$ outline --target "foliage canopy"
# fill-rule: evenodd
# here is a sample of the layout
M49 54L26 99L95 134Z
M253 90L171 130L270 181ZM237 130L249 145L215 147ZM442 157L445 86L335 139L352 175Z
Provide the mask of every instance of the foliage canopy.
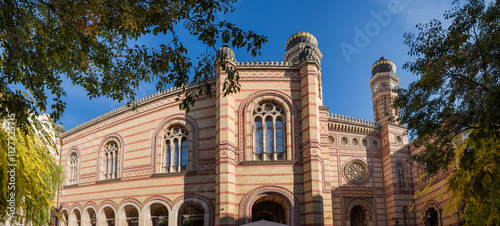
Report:
M394 106L400 108L400 121L408 126L410 134L416 138L412 144L416 147L424 147L425 151L413 157L420 164L424 165L429 175L441 171L449 171L453 173L449 181L449 189L463 206L463 218L469 225L500 225L500 197L498 192L500 188L500 158L500 70L500 4L498 0L487 5L483 0L472 0L464 1L454 0L455 8L445 14L445 19L451 20L451 25L445 29L439 20L433 20L426 24L416 25L419 31L418 35L411 33L405 35L405 42L410 48L409 54L416 57L415 61L406 63L403 67L420 77L406 89L398 89L399 95Z
M246 48L253 56L257 55L262 44L266 42L266 37L239 28L234 24L224 21L216 22L215 15L232 11L235 0L141 0L119 1L97 0L21 0L17 1L0 1L0 92L4 95L0 100L0 118L6 118L8 112L17 114L16 122L23 130L27 129L29 114L44 112L50 107L51 120L58 121L65 108L64 96L67 94L61 85L65 76L75 85L83 86L90 98L104 96L119 101L126 100L130 102L134 100L140 82L155 82L158 91L170 84L184 89L192 81L200 84L194 92L185 92L180 107L189 110L189 106L201 95L211 96L212 88L207 81L214 73L214 50L221 42L228 43L237 48ZM208 48L195 61L188 56L188 50L178 36L179 30L186 30L204 44ZM140 38L147 34L165 35L166 42L156 47L131 45L130 41ZM235 92L239 87L235 70L231 72L225 92ZM11 85L20 85L31 92L33 99L29 99ZM49 92L53 100L51 106L48 105Z
M7 220L25 225L30 222L34 225L46 225L49 219L49 215L52 207L55 194L62 180L63 173L61 167L57 165L54 159L56 152L55 144L53 139L54 134L50 132L50 128L43 125L33 116L30 119L32 124L28 128L27 134L23 132L14 124L15 115L11 114L9 119L3 120L0 126L0 182L3 186L0 186L0 222L5 222Z

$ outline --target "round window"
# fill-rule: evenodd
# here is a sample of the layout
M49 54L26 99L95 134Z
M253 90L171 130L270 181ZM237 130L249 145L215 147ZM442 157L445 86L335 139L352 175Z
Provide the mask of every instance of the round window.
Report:
M343 145L347 145L348 141L349 140L345 137L344 136L341 140L341 142Z
M368 140L364 139L362 141L363 146L366 147L367 147L367 141Z
M329 144L334 144L335 141L334 137L331 136L328 138Z
M366 164L362 161L358 160L354 160L345 165L345 176L349 182L356 184L361 184L365 182L368 178L368 170Z

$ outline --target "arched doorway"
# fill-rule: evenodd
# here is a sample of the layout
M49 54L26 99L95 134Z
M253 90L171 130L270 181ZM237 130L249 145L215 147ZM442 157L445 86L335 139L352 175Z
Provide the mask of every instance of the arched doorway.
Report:
M360 205L355 205L351 210L350 216L351 220L351 226L367 226L367 223L365 209Z
M192 201L188 201L188 202L183 203L179 210L178 220L178 224L182 226L204 226L205 217L205 213L204 209L202 205L196 202Z
M278 196L272 195L267 195L262 197L261 197L255 201L252 207L252 222L261 220L265 220L278 223L288 224L288 215L289 209L287 204L285 200Z
M438 213L436 209L432 207L430 208L428 208L424 217L425 217L425 225L428 226L439 226L439 222Z
M369 198L354 198L347 202L345 209L345 220L346 218L345 225L348 226L367 226L374 225L374 219L372 219L373 214L373 210L372 206L373 200Z

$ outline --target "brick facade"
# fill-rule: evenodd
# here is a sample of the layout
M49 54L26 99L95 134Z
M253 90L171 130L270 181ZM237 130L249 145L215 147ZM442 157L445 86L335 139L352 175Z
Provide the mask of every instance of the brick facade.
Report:
M387 109L395 94L387 87L377 89L373 94L375 123L330 113L323 103L320 61L322 57L315 38L308 33L300 32L288 39L284 62L237 62L230 53L223 63L238 70L240 76L241 92L223 97L222 88L226 73L217 69L216 77L211 79L215 98L199 98L189 113L179 110L176 99L181 90L169 89L138 100L136 110L121 107L63 133L62 161L66 174L69 175L68 157L72 152L78 155L78 184L69 184L68 175L59 200L61 210L68 214L69 225L90 225L94 220L99 226L114 221L114 225L151 225L160 217L170 225L243 225L260 217L295 226L302 225L394 225L393 217L406 220L407 225L422 225L417 215L411 212L403 216L403 210L413 204L413 184L416 173L407 160L410 155L404 126L389 123L389 116L397 116L397 109ZM281 113L283 140L275 129L272 141L256 140L255 114L263 103L273 103ZM173 156L165 154L169 144L164 141L173 125L186 129L187 149L180 162L187 158L187 165L174 172L164 169ZM395 71L378 72L370 81L372 88L381 82L398 83ZM118 145L117 164L110 166L104 155L104 146L111 141ZM274 153L255 153L257 142L274 145ZM116 167L117 178L105 179L103 174L105 167ZM398 171L403 165L405 181L400 185ZM417 212L425 208L419 199L416 204ZM221 47L221 52L233 53L228 47ZM264 127L262 135L266 136L268 127ZM272 159L259 161L260 156ZM284 152L276 152L278 145ZM440 210L444 204L438 202ZM187 89L196 89L196 85Z

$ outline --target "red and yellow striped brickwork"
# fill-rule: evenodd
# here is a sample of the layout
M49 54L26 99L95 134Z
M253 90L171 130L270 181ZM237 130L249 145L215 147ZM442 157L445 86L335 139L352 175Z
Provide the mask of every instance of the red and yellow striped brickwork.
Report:
M240 225L263 219L294 226L305 225L394 225L393 217L399 219L399 225L415 225L418 221L413 213L405 213L403 209L413 204L411 170L408 160L409 152L404 127L389 122L389 116L397 116L397 109L387 109L395 94L385 87L373 89L381 83L398 83L395 71L378 72L370 81L373 91L375 123L330 113L323 103L322 88L321 57L316 38L303 31L289 38L284 62L237 62L231 49L226 45L218 51L218 60L230 67L237 69L240 77L241 91L224 97L222 89L227 73L217 68L216 76L209 81L214 88L214 98L201 97L188 113L179 109L177 99L180 89L171 89L154 94L137 101L137 110L121 107L63 133L62 161L66 174L65 185L59 198L60 210L67 214L68 225L158 225L162 222L172 225ZM280 113L273 120L282 120L280 125L275 123L273 136L258 137L259 127L256 123L256 115L266 103L272 103ZM172 128L183 128L183 137L187 142L179 147L165 141L172 137ZM258 142L271 145L262 152L258 152ZM69 160L72 155L77 155L77 167L71 165ZM116 151L108 155L110 141L116 144ZM171 154L176 147L181 151L178 155ZM417 209L425 208L417 201ZM194 84L186 90L198 88ZM275 131L279 127L283 137ZM71 176L76 171L77 179ZM182 159L176 163L173 158Z

